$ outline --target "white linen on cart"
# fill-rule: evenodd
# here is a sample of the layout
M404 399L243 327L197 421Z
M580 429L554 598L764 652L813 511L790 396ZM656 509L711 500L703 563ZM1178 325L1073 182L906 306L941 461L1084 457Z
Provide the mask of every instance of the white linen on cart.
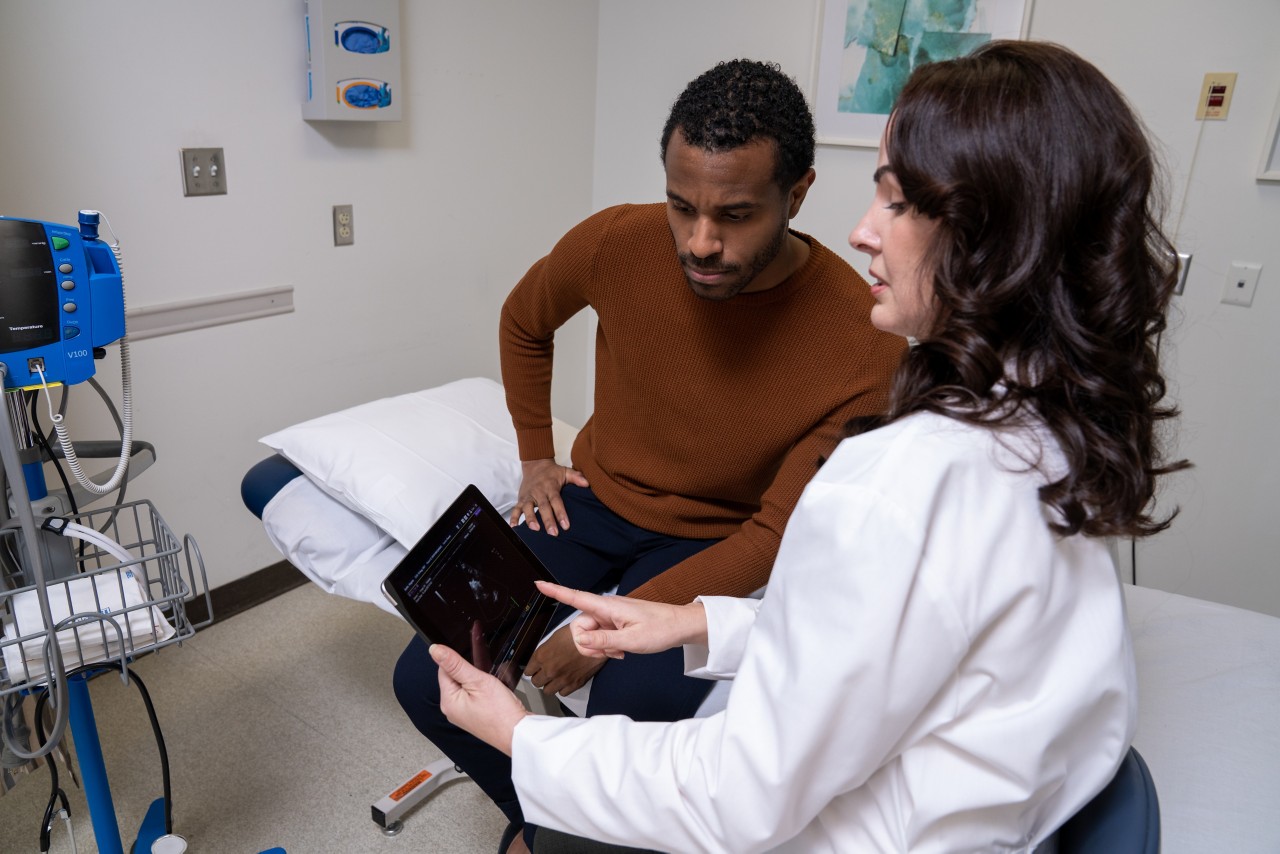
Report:
M111 621L90 618L59 630L56 638L67 668L104 661L119 655L123 646L125 652L167 640L176 632L158 608L144 606L149 600L133 569L124 568L49 583L46 588L51 616L55 624L75 614L101 615ZM10 600L11 614L3 619L4 639L10 642L3 647L3 659L11 683L43 679L47 674L44 644L47 634L36 589L15 593ZM18 637L37 634L33 639L14 644Z

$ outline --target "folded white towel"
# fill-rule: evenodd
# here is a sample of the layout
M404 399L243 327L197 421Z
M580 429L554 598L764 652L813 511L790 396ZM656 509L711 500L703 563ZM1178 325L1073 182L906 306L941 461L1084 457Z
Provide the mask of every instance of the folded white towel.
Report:
M114 627L97 618L57 631L57 641L63 654L65 668L69 668L119 657L122 642L126 653L170 639L176 632L157 607L145 607L149 599L133 569L119 569L48 584L47 589L51 615L55 624L73 614L101 614L112 619ZM36 590L28 590L16 594L9 600L11 613L3 619L3 657L9 684L17 684L41 679L48 674L43 652L48 628L43 622ZM32 634L38 637L18 643L17 638Z

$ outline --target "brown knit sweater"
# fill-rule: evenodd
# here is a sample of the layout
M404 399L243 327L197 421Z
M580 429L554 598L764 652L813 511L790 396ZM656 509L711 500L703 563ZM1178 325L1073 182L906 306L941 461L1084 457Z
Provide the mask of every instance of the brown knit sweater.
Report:
M662 204L616 206L595 214L571 230L519 282L503 305L500 332L502 376L523 460L554 457L550 405L552 342L555 330L588 304L598 314L594 411L573 445L572 460L604 505L638 527L677 537L725 539L666 571L630 594L639 598L683 604L700 595L746 596L766 584L787 518L822 457L833 451L849 418L880 412L886 406L889 380L905 348L905 340L873 329L868 318L873 301L865 281L839 257L805 234L810 250L806 265L775 288L717 303L695 297L684 277Z

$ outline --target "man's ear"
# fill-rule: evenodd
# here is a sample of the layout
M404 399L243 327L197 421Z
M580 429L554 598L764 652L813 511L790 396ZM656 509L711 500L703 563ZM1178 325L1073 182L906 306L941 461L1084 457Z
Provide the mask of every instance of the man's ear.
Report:
M793 186L790 190L788 198L788 219L794 218L798 213L807 194L816 177L816 171L811 167Z

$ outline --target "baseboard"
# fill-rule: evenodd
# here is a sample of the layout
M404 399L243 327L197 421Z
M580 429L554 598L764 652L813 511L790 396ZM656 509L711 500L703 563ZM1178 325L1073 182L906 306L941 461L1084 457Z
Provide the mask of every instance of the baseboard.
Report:
M217 623L307 583L308 578L287 561L281 561L236 580L212 589L209 596L212 604L213 621ZM197 596L185 609L190 621L198 625L208 618L208 608L204 596Z

